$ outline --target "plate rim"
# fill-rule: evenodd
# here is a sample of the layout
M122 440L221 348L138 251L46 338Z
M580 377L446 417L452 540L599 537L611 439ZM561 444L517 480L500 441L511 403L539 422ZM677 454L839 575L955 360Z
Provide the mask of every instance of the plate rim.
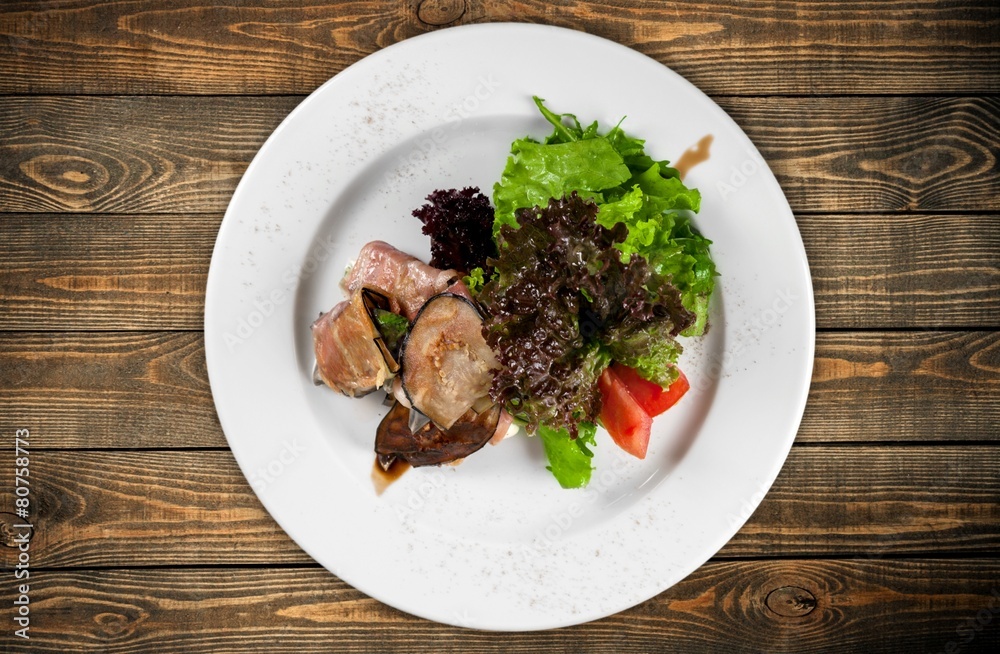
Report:
M281 122L263 143L243 174L226 209L213 250L206 284L204 329L205 333L206 365L214 403L227 442L245 477L250 477L219 406L218 377L211 371L219 365L217 346L207 335L215 330L210 313L214 297L219 291L219 269L216 264L234 219L235 206L243 188L261 163L263 156L312 100L362 66L373 65L400 47L414 47L414 43L427 42L452 32L524 30L553 33L571 33L574 37L616 48L622 54L653 62L678 83L704 98L742 133L761 161L765 161L753 143L725 111L698 88L667 66L644 54L616 42L581 31L550 25L511 22L495 23L462 25L424 33L393 44L364 57L330 78L300 102ZM783 207L798 237L799 250L793 254L806 290L807 322L803 327L808 336L808 347L801 362L805 379L791 405L792 427L784 436L781 449L782 455L772 460L770 468L762 477L765 493L769 491L785 463L801 423L810 387L809 381L815 358L815 301L812 279L804 246L792 211L769 166L765 165L765 181L784 202ZM584 613L576 620L558 620L546 626L522 626L473 625L478 628L501 631L545 629L578 624L611 615L648 600L691 574L719 551L739 530L753 512L741 516L739 523L730 533L720 533L710 551L704 558L683 567L680 575L667 586L611 611L600 609L590 614ZM368 592L362 583L349 580L336 571L330 571L363 593L397 608L431 620L462 626L396 603ZM269 500L254 491L270 515L300 547L316 560L321 560L296 538L269 504Z

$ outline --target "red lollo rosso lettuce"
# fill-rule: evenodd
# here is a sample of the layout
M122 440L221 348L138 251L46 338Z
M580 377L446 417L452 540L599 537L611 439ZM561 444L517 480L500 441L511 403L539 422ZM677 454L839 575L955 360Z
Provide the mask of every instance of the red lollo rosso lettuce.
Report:
M580 423L595 423L601 408L597 380L611 361L614 342L634 335L637 341L648 341L647 335L655 332L658 340L665 341L674 358L681 349L672 338L692 324L695 316L683 306L679 291L638 256L624 262L617 246L627 237L627 227L620 223L609 229L596 222L598 206L574 193L566 197L550 200L544 208L521 209L515 214L519 228L503 225L498 235L499 255L494 261L495 273L478 297L488 313L483 332L503 367L495 377L490 393L495 400L506 403L514 415L525 421L529 433L536 433L541 425L576 437Z
M625 261L636 256L644 258L657 274L667 278L680 291L683 305L695 314L696 320L685 331L684 336L700 336L707 330L709 299L714 289L716 270L709 248L711 242L694 229L689 214L700 210L701 197L697 189L687 188L667 161L653 159L644 152L645 141L626 134L619 125L602 134L596 121L584 127L573 114L558 114L550 110L536 96L535 105L553 127L553 133L540 142L528 137L513 141L510 155L500 180L494 186L493 195L496 211L493 233L498 235L503 225L518 226L516 213L519 209L545 205L551 197L559 198L574 191L596 203L600 210L597 220L606 227L625 226L627 235L615 245Z
M437 190L427 196L427 204L412 213L423 222L423 233L431 237L431 265L440 269L453 269L467 273L485 267L487 258L495 256L497 252L492 233L494 211L489 199L474 186L463 189Z
M676 362L681 351L676 335L699 336L707 330L708 307L717 274L709 249L711 242L694 229L689 215L700 210L700 192L685 186L669 162L654 160L644 152L645 141L626 134L619 125L602 134L597 121L583 127L574 115L553 113L536 97L536 106L554 128L541 142L528 137L514 141L503 175L493 188L494 214L478 189L438 191L428 197L429 204L415 213L432 239L433 265L466 271L465 282L485 310L484 335L503 366L494 379L490 394L541 439L553 475L564 488L584 487L591 479L595 424L603 409L599 379L612 362L624 364L658 388L672 387L679 380Z

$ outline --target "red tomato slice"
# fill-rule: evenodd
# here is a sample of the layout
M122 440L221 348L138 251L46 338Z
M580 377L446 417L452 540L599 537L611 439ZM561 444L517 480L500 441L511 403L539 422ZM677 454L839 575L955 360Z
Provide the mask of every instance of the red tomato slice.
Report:
M612 368L614 373L625 385L628 391L643 409L652 417L660 415L676 403L689 390L690 385L685 375L679 371L679 376L675 382L665 389L655 383L642 378L636 370L617 363L613 363Z
M604 371L598 381L602 397L601 421L615 442L624 450L640 459L645 459L651 431L652 419L642 408L628 391L624 384L609 367Z

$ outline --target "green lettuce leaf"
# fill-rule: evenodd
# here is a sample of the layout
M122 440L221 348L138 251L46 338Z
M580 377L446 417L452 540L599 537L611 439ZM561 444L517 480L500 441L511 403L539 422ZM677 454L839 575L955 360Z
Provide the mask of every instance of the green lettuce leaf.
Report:
M494 187L493 203L496 209L493 233L497 236L502 225L518 226L514 213L519 209L547 205L550 198L560 198L576 190L581 197L601 200L600 190L616 186L630 178L630 171L607 139L592 139L546 145L534 142L529 139L521 139L513 143L510 157L499 181Z
M408 319L404 317L387 310L381 309L376 309L375 314L376 326L386 345L393 352L397 350L408 330L410 325Z
M680 292L684 307L695 314L696 321L682 333L686 336L702 335L707 327L708 307L716 273L709 251L710 242L692 227L688 212L699 212L701 201L699 190L686 187L668 161L651 159L644 151L645 141L626 134L619 124L602 136L597 121L583 127L575 115L554 113L536 96L535 102L540 112L553 127L553 132L541 142L528 138L515 141L500 181L494 185L493 201L496 208L493 232L495 238L504 224L518 228L515 212L520 209L545 206L550 198L558 198L575 191L582 197L593 200L599 206L598 223L610 229L619 222L628 226L628 236L616 246L625 262L634 254L645 258L656 272L670 280Z
M591 449L595 444L596 426L590 423L580 423L577 439L572 439L565 429L554 429L541 425L537 432L542 442L549 463L548 468L563 488L578 488L586 486L590 480L593 468L591 464L593 453Z
M484 269L480 267L475 267L468 275L463 278L464 282L473 296L477 296L481 291L486 282Z
M669 279L681 292L682 304L695 315L695 323L680 333L684 336L700 336L706 331L709 300L715 285L716 267L710 255L710 241L695 231L687 216L679 214L673 217L671 229L659 231L651 244L639 248L638 253L645 258L656 273Z
M637 371L643 378L654 382L664 387L670 386L678 378L678 370L675 364L684 348L671 336L671 322L646 323L634 329L611 331L606 348L612 359Z

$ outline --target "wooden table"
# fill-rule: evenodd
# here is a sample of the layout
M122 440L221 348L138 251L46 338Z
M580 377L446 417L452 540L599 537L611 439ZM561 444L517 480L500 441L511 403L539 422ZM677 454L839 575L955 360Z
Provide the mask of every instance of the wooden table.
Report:
M987 651L1000 644L1000 171L1000 14L988 0L831 3L620 0L616 3L455 0L384 2L141 0L5 0L0 11L0 481L4 522L0 614L0 650L14 652L648 652ZM581 29L618 41L664 62L707 92L743 127L772 166L794 210L812 264L818 328L815 372L804 421L782 474L748 523L714 559L681 583L638 607L589 625L543 633L508 635L466 631L417 619L368 598L319 567L269 518L235 464L216 417L205 369L202 330L205 277L222 213L245 167L265 138L303 97L342 68L386 45L445 25L507 20L541 22ZM30 429L30 641L15 637L18 596L14 437L17 429Z

